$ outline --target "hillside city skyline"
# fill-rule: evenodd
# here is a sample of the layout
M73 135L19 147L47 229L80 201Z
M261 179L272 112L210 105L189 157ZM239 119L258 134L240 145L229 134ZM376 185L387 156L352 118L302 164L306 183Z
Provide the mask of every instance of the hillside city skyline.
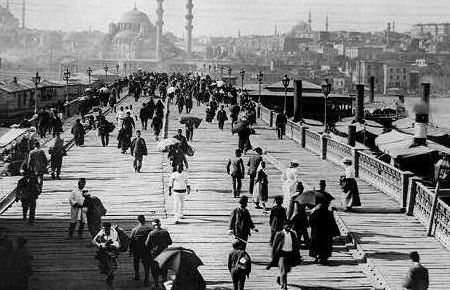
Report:
M263 0L252 0L248 1L236 0L196 0L194 6L193 33L195 37L206 36L228 36L237 35L239 31L244 35L261 35L274 34L275 26L280 33L287 32L297 23L302 20L307 22L309 10L312 14L312 29L317 30L324 30L326 16L328 15L331 30L369 31L383 31L386 27L386 23L395 21L395 27L397 31L409 31L412 25L419 22L446 22L450 13L450 5L443 0L435 0L432 6L427 2L417 0L399 1L380 0L375 3L359 3L355 0L343 1L313 0L286 0L282 5ZM115 22L124 12L134 8L135 1L131 0L122 1L116 0L107 1L97 0L90 1L82 0L60 3L50 0L27 0L26 22L27 28L69 31L96 30L107 32L109 23ZM184 15L186 10L184 1L166 0L164 4L164 31L169 31L178 36L183 36L185 22ZM148 14L153 24L156 19L156 1L137 1L137 8ZM11 10L16 17L20 18L22 6L22 0L10 0ZM6 0L2 0L1 4L5 6ZM349 15L354 18L349 21ZM273 17L266 17L269 13Z

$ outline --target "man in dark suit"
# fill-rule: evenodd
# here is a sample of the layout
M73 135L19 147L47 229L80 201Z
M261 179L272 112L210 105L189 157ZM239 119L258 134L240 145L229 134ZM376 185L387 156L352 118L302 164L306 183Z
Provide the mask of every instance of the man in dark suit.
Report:
M415 251L410 253L410 257L413 262L413 264L407 273L405 279L403 283L403 287L407 289L418 290L427 290L429 286L429 277L428 270L420 262L420 258L419 253Z
M138 129L138 131L136 131L136 136L131 143L131 153L134 157L134 160L133 165L135 169L135 172L141 173L140 172L142 165L143 156L148 154L147 146L146 145L145 140L141 137L141 133Z
M152 229L149 225L146 224L146 220L144 215L139 215L138 218L139 225L132 229L131 233L130 248L130 253L133 257L134 271L135 273L134 280L140 280L139 263L141 260L144 267L144 276L145 274L144 282L144 286L149 286L150 261L150 254L147 247L145 247L145 242L148 236Z
M246 278L251 272L251 260L248 254L244 250L245 246L244 243L236 239L233 243L233 251L229 252L228 263L228 268L230 272L232 278L234 290L244 290L244 286Z
M159 289L158 277L162 275L162 282L165 282L167 279L167 269L165 270L160 269L158 263L153 260L162 252L168 248L172 244L172 240L168 231L161 228L161 223L159 219L154 219L152 222L153 230L149 233L145 243L146 248L150 251L151 259L152 259L151 264L151 269L153 280L155 284L156 289Z
M239 202L240 207L234 209L231 215L230 219L229 230L229 234L233 234L237 238L241 240L246 242L251 233L249 232L252 230L258 232L252 220L249 212L246 208L248 203L248 196L242 196ZM245 244L243 249L245 250Z
M287 121L287 117L285 112L281 112L278 114L277 115L275 123L278 135L278 138L281 140L285 134L285 132Z
M298 240L294 232L291 231L292 227L292 223L288 220L284 222L284 229L276 234L273 242L272 253L272 260L267 267L268 270L273 266L278 265L280 272L280 276L277 277L277 283L281 285L281 289L287 289L287 275L290 271L292 267L299 265L301 262L301 258L299 250L299 245Z
M27 170L28 170L32 172L37 176L40 188L41 193L42 192L43 182L43 175L48 173L47 164L48 166L48 160L45 153L41 148L40 150L40 145L39 141L36 141L34 145L35 148L31 151L30 152L28 157Z

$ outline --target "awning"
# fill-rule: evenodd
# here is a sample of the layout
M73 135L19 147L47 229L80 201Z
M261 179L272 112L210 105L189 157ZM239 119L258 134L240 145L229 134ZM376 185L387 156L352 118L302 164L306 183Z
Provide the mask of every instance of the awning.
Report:
M395 131L394 131L380 135L375 139L375 143L381 151L395 158L408 158L416 156L421 155L429 154L436 151L445 153L450 155L450 149L448 148L430 141L427 141L427 146L422 146L410 147L413 142L413 136Z

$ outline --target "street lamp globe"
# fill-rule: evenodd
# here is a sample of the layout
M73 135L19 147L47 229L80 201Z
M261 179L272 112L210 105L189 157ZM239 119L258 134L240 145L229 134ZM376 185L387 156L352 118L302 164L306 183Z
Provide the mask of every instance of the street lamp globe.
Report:
M41 77L38 73L37 71L36 74L33 78L32 77L33 83L36 85L34 86L38 86L41 81Z
M264 75L263 74L260 70L257 76L259 84L262 84Z
M37 94L38 86L41 80L41 78L38 73L37 71L36 74L32 79L33 82L35 86L35 90L34 105L34 112L36 116L38 112L38 98Z
M228 74L230 78L231 76L232 70L230 66L228 69Z
M327 82L329 81L326 78L324 82L322 85L321 84L323 95L324 93L325 97L329 97L328 96L331 92L332 84Z
M287 89L290 83L290 78L286 75L285 75L282 80L282 83L285 89Z

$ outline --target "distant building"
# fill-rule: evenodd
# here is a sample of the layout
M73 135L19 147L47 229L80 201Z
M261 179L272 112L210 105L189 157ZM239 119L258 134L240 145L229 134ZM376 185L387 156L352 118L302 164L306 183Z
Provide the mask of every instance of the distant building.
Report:
M397 63L391 62L383 65L384 75L384 86L383 93L387 95L388 89L393 88L407 90L409 87L409 66L402 63Z
M357 61L354 65L354 73L352 73L353 77L353 83L358 84L363 84L367 87L371 86L370 85L370 78L373 77L375 78L374 83L375 81L375 91L380 93L384 91L384 76L383 63L379 61Z
M355 59L372 60L378 59L381 54L383 53L384 49L382 46L359 46L357 47L350 47L346 48L345 53L346 56L351 59Z
M134 9L123 14L117 23L111 23L109 26L109 33L114 52L112 57L122 59L132 59L147 58L151 57L148 51L155 51L155 46L154 42L156 29L151 22L148 16L135 8Z

